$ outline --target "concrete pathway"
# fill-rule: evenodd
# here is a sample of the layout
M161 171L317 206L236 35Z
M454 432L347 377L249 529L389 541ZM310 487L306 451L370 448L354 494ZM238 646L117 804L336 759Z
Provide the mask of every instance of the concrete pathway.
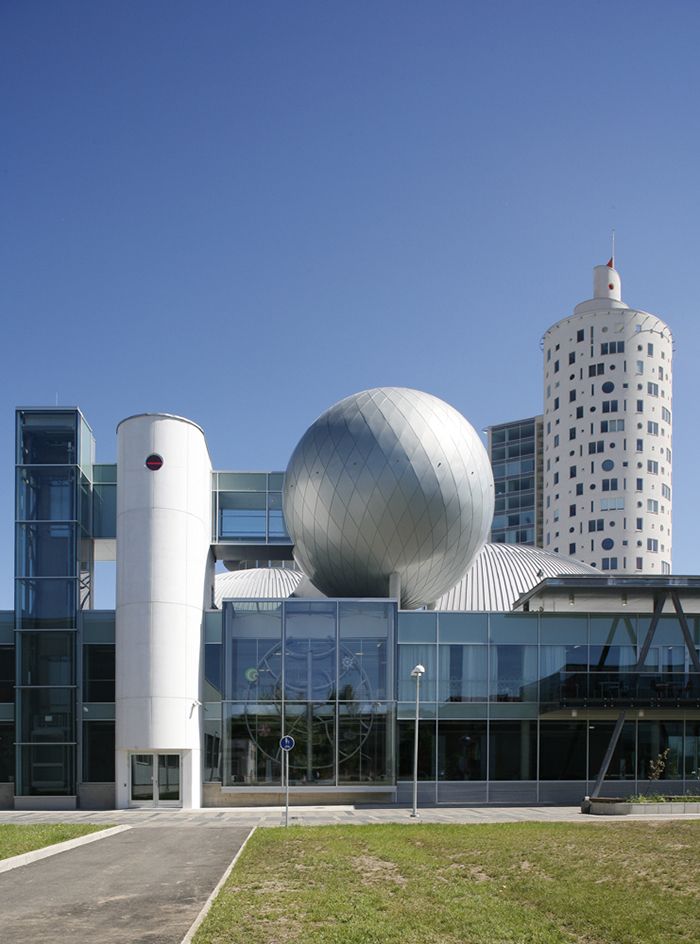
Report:
M187 825L162 825L158 828L140 826L79 848L72 849L0 875L0 939L13 944L179 944L250 831L249 828L219 823L216 829ZM53 820L66 821L66 814L53 814Z
M125 810L40 812L0 810L0 823L45 823L66 822L157 827L202 827L207 828L263 826L275 827L283 824L284 808L277 807L211 808L197 810L167 809L131 809ZM628 821L638 818L633 816L593 816L581 814L578 806L512 806L506 807L484 806L452 807L426 806L419 808L419 821L427 823L484 823L538 821L545 822L571 822ZM399 822L415 823L409 807L347 805L343 806L291 806L289 814L290 825L319 825ZM700 819L700 814L665 814L658 819ZM649 816L638 817L647 821Z

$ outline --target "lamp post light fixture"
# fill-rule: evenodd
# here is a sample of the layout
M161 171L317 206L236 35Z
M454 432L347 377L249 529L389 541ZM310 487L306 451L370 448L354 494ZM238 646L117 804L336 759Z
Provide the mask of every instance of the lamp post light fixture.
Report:
M426 672L425 668L422 664L418 664L411 670L411 677L415 678L416 682L416 708L415 721L414 744L414 766L413 789L413 807L411 815L414 818L418 817L417 806L418 778L418 759L419 737L419 717L420 695L420 682L422 675Z

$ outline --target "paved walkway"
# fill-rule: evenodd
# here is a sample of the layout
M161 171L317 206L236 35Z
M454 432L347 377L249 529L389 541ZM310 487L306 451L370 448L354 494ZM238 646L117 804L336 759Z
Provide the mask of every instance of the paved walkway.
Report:
M265 826L273 827L283 825L284 809L277 807L209 808L197 810L167 809L129 809L125 810L40 812L0 810L0 823L45 823L66 822L159 827L187 826L208 828ZM427 823L483 823L532 821L553 822L571 822L628 821L638 818L633 816L593 816L581 814L578 806L513 806L507 807L477 806L459 807L428 806L419 808L419 821ZM341 806L290 806L289 825L319 825L399 822L414 823L410 807L351 805ZM680 818L685 819L700 819L700 814L664 814L660 819ZM639 818L646 820L651 818L647 815Z
M220 823L216 830L189 825L162 825L158 828L141 826L15 869L0 875L0 939L13 944L179 944L246 837L250 829ZM67 821L66 813L52 818Z

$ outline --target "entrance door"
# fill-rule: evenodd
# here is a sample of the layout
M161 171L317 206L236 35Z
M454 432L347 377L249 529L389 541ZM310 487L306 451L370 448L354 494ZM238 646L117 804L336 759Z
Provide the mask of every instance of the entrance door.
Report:
M181 806L180 781L180 754L147 753L147 754L131 754L131 804L139 806Z

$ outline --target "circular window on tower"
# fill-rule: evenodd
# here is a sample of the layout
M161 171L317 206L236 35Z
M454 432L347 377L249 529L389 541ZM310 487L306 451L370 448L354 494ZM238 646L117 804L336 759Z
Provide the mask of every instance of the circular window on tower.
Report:
M602 469L605 471L611 471L614 467L614 461L610 459L607 459L602 462Z
M614 548L614 543L613 539L609 538L605 538L601 543L602 549L608 551Z
M160 455L156 454L151 454L145 459L145 464L148 469L152 471L156 471L160 469L163 465L163 459Z
M607 381L602 384L602 391L605 393L612 393L614 390L614 385L611 381Z

